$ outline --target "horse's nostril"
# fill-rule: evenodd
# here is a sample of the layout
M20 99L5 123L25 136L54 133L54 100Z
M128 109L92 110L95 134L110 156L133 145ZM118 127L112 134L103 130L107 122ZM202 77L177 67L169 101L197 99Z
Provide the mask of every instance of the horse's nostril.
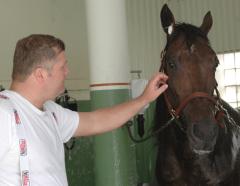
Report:
M204 137L204 133L201 128L199 124L194 124L193 127L193 133L194 137L196 137L200 139L203 139Z
M215 123L195 123L197 124L193 124L193 130L192 128L193 135L194 137L199 139L202 140L212 140L214 137L216 132L215 128L216 130L216 125L213 124Z

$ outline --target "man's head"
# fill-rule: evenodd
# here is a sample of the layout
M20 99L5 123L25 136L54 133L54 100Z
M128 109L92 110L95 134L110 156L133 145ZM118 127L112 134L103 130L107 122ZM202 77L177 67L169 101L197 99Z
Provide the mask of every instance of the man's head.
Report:
M40 67L49 70L50 72L53 65L52 62L58 55L60 53L65 50L65 45L63 41L50 35L33 34L18 41L16 45L13 62L13 68L12 77L13 81L17 81L21 82L25 81L28 77L35 69Z

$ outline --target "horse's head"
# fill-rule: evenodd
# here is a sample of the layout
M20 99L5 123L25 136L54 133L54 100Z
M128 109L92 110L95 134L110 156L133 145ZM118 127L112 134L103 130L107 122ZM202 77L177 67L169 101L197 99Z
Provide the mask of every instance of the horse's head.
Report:
M199 27L184 23L176 24L174 17L167 5L164 5L161 11L161 18L162 26L167 36L167 43L162 58L161 70L165 72L169 76L168 83L169 87L166 93L166 101L170 105L168 109L174 108L180 118L180 121L186 131L190 146L196 153L204 153L212 151L217 139L219 128L215 119L217 102L213 94L217 86L215 75L216 68L219 63L216 54L211 47L208 40L207 35L212 25L212 17L209 11L204 18L201 26Z

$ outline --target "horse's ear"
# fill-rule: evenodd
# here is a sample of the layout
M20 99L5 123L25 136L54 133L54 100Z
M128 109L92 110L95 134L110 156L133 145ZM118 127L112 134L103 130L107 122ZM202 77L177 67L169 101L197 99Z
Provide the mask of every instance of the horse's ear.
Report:
M175 20L173 15L171 11L168 7L167 4L164 4L163 6L160 14L161 22L163 29L167 35L171 35L174 29L175 24Z
M213 22L211 13L209 10L206 15L205 15L201 26L200 27L201 30L207 35L212 26Z

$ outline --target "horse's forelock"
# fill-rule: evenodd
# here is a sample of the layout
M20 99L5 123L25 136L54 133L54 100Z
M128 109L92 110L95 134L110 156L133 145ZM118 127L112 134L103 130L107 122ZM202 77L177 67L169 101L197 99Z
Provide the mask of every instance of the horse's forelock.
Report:
M201 38L205 40L206 40L207 44L209 44L209 39L208 39L206 34L199 28L193 25L185 23L177 23L174 28L174 31L170 37L168 38L167 45L168 46L175 40L179 37L183 35L185 40L186 40L187 46L188 46L190 50L190 48L194 42L195 42L197 38Z

